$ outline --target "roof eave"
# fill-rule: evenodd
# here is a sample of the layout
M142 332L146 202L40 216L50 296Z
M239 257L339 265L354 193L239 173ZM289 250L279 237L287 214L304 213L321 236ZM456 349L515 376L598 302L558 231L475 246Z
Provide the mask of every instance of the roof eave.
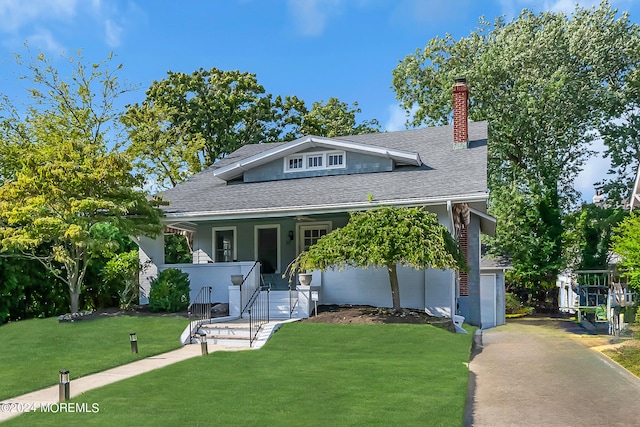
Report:
M387 200L381 200L325 205L315 205L280 207L256 209L245 209L235 210L180 213L171 213L165 214L163 221L167 222L190 221L227 220L238 219L269 218L288 216L296 216L320 214L330 214L371 209L382 206L408 207L444 205L448 202L456 203L467 202L479 202L488 200L488 193L474 193L476 194L457 195L442 197ZM481 215L481 221L486 221L492 218L495 232L495 219L479 211L472 209L473 212Z

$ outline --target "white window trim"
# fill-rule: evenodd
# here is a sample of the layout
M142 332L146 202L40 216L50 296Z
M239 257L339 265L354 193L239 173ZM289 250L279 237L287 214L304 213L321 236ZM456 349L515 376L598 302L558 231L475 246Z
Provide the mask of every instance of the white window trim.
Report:
M298 237L296 240L296 254L298 254L302 251L304 235L303 230L307 229L311 229L322 228L326 227L329 234L332 230L332 221L319 221L317 222L304 222L296 224L296 233Z
M233 256L232 262L237 261L238 257L237 256L237 226L230 226L228 227L212 227L212 259L216 262L217 249L216 244L217 243L216 236L217 232L222 231L233 231Z
M286 157L285 156L284 162L284 166L285 172L296 172L303 171L305 167L304 160L305 162L305 157L301 155L294 155ZM302 166L301 168L290 168L289 165L291 159L296 159L299 158Z
M280 264L282 259L281 254L281 233L280 224L265 224L263 225L254 225L254 259L259 261L258 256L258 230L263 229L268 229L277 228L277 265L275 266L277 275L281 272Z
M289 173L320 170L338 169L342 169L346 168L346 152L339 150L332 150L330 151L318 151L302 153L297 153L294 155L286 156L284 159L284 172ZM308 167L308 159L311 157L316 157L318 156L322 156L322 161L323 165L319 167ZM342 165L333 165L329 166L329 161L328 159L330 155L343 155L343 161ZM289 160L293 158L302 158L302 168L289 169Z

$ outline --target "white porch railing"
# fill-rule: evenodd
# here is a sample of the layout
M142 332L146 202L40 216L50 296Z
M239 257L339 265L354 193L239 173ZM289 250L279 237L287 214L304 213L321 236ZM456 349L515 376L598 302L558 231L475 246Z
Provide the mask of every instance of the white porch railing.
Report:
M260 284L259 267L254 268L256 262L252 261L246 262L213 263L205 264L165 264L158 266L158 271L162 271L169 268L177 268L189 274L190 284L190 301L193 302L200 291L201 288L209 286L213 287L211 299L215 303L229 303L229 286L232 286L231 279L231 275L243 275L248 288L252 287L255 290Z

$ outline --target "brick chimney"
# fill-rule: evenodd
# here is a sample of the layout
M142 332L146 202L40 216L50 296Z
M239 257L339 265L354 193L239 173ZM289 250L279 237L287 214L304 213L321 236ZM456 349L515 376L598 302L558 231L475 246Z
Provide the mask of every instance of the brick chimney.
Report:
M454 113L453 120L454 133L453 138L454 142L453 147L455 149L462 149L468 147L468 89L466 81L466 78L456 78L453 88L453 109Z

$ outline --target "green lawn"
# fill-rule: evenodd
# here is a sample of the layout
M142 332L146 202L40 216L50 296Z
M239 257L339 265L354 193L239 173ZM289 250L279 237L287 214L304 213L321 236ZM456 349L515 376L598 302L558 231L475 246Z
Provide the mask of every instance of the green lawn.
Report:
M640 377L640 347L636 346L624 346L614 350L605 350L604 353L610 357L619 364L624 367L635 375Z
M170 316L164 317L142 317L118 316L110 318L78 321L73 323L58 323L57 318L33 319L9 323L0 327L0 396L1 400L57 384L59 380L59 369L69 369L71 379L100 371L180 347L179 336L188 324L188 319ZM130 332L137 332L139 353L132 353L129 338Z
M462 426L469 374L467 366L473 335L454 334L428 325L391 324L379 325L349 325L295 323L284 325L261 351L214 352L204 357L198 357L85 393L72 401L77 403L98 404L98 413L28 413L9 421L6 425L131 425L172 426L176 425L319 426L333 425L346 426Z

